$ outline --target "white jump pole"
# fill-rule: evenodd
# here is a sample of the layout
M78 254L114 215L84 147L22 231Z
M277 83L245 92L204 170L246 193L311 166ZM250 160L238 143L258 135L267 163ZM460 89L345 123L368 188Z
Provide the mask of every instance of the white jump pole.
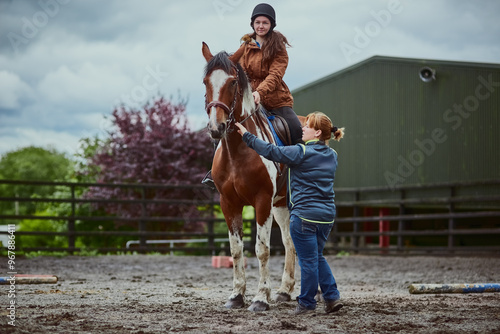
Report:
M410 294L428 294L451 293L472 293L495 292L500 292L500 284L496 283L478 283L474 284L410 284L409 289Z
M9 284L13 285L18 284L54 284L58 282L58 277L53 275L16 275L9 277L0 277L0 284Z

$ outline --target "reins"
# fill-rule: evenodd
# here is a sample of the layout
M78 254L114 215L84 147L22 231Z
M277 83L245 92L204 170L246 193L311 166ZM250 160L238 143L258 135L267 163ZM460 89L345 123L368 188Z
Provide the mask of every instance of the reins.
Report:
M254 112L258 109L254 109L248 116L238 123L242 124L251 117L256 113Z

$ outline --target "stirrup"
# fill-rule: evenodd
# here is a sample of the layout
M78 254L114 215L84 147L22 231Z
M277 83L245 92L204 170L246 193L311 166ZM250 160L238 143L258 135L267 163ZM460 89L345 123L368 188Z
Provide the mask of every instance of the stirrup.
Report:
M214 190L216 190L215 184L212 178L211 171L211 170L207 172L207 173L202 180L201 183L205 185Z

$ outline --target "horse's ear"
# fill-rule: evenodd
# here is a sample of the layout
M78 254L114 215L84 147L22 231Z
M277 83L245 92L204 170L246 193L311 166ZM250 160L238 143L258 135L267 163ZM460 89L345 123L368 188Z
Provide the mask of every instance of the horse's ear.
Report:
M229 58L233 63L238 63L239 59L240 59L244 52L244 47L240 47L236 52L232 54Z
M207 44L204 42L202 42L202 53L207 62L211 60L213 57L212 53L211 53L209 48Z

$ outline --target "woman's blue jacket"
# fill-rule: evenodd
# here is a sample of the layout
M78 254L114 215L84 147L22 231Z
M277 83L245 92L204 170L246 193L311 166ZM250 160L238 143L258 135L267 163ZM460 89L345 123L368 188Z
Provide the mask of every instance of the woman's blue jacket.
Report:
M243 136L243 141L260 155L270 160L288 165L288 206L291 215L295 215L306 221L318 223L333 223L336 215L336 209L334 199L335 195L333 187L337 165L337 152L328 146L322 141L314 140L291 146L277 146L259 139L247 131Z

